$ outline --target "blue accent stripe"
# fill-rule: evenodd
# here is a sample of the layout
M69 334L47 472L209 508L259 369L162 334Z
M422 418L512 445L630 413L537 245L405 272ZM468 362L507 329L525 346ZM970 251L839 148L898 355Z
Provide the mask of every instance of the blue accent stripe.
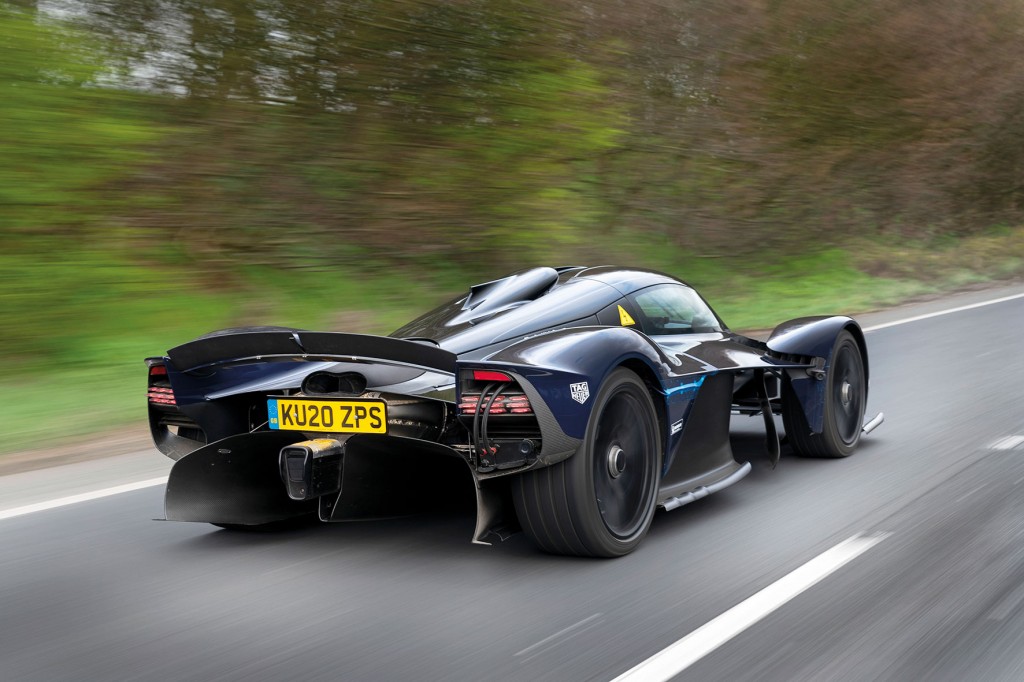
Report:
M665 390L665 395L667 396L679 392L687 390L693 390L695 391L700 388L707 377L703 376L696 381Z

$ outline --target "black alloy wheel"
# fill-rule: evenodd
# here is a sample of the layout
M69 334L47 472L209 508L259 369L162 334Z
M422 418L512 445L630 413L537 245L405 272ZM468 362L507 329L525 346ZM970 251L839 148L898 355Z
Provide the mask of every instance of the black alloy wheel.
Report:
M785 430L796 454L807 457L842 458L853 453L861 438L867 395L867 383L863 357L856 341L850 332L844 330L836 338L827 372L823 407L824 413L822 432L818 434L811 434L803 409L787 381L783 404L783 418Z
M621 556L634 550L646 535L654 514L660 472L661 452L658 423L652 398L644 382L629 369L619 368L611 373L597 394L582 446L573 456L563 462L516 477L512 482L514 501L521 525L526 533L542 550L553 553L603 557Z

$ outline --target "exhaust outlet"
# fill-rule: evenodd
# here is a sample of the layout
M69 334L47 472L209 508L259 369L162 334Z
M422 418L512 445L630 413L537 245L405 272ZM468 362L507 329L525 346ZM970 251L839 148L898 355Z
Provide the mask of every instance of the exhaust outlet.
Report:
M341 474L345 447L343 442L333 439L313 439L289 445L281 449L279 457L280 472L289 498L298 501L310 500L324 495L338 492L341 487Z

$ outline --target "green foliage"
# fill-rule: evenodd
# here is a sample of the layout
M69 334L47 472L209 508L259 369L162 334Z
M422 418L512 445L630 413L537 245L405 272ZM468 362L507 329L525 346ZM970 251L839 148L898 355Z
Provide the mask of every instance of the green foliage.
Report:
M126 362L107 367L41 372L30 375L6 375L0 379L0 433L5 434L0 446L0 453L42 448L61 443L74 443L83 437L130 425L140 427L146 420L146 379L143 366L136 362L128 366Z
M446 296L445 282L416 281L401 273L343 272L312 268L285 271L240 265L230 286L210 287L208 277L191 267L134 263L121 254L62 248L56 242L46 258L28 259L22 254L0 254L0 353L6 369L0 381L0 453L145 420L145 369L142 358L165 353L167 349L215 329L252 324L268 324L386 334Z
M534 264L615 262L660 268L697 284L733 327L770 326L780 317L870 307L923 291L1020 273L1024 263L1018 225L1024 223L1024 88L1015 75L1024 56L1024 11L1010 0L966 2L877 0L674 1L382 0L324 3L289 0L83 0L75 4L75 28L49 14L50 3L0 6L0 292L1 430L8 446L72 428L120 423L141 415L141 359L217 327L262 323L386 333L416 313L483 277ZM52 405L52 421L34 419L52 392L39 387L57 380L77 386Z
M768 47L764 62L766 99L763 112L778 133L784 135L796 145L814 147L818 153L837 147L847 151L876 148L880 145L910 142L920 131L920 122L915 120L904 101L912 94L905 90L896 75L908 48L893 41L890 35L878 31L872 40L864 40L883 19L884 3L838 1L825 3L798 0L780 3L769 15L770 27L768 33L776 42Z
M0 234L35 232L56 232L106 217L116 203L104 188L125 175L125 168L146 159L141 146L154 140L157 133L140 112L136 98L94 87L102 66L102 57L95 41L58 23L34 17L28 13L0 5L0 135ZM7 243L7 247L20 248L18 243Z
M147 117L139 97L96 87L103 70L103 56L95 40L60 23L5 6L0 8L0 173L0 233L5 245L0 257L0 352L9 373L34 371L52 364L91 363L90 348L76 344L83 335L94 337L117 317L92 316L92 312L112 313L106 303L115 298L137 302L140 291L151 294L162 289L162 283L142 269L125 270L120 267L126 256L114 256L118 266L112 266L107 251L121 251L123 236L114 216L128 204L128 197L117 193L114 184L130 177L130 169L147 160L146 145L157 139L158 129ZM111 333L107 343L128 350L131 337ZM152 306L174 306L173 299ZM98 362L109 364L110 353Z
M120 361L134 362L155 349L146 347L154 330L162 330L170 343L209 330L229 315L231 303L221 297L200 295L188 282L187 272L134 264L124 255L78 247L62 237L47 241L37 240L38 250L0 254L1 289L0 304L0 353L10 367L33 371L55 368L110 366Z
M188 97L171 103L182 130L161 154L161 185L146 221L172 225L187 254L208 264L224 256L277 265L308 259L350 263L381 252L404 263L435 259L440 252L468 264L484 253L505 268L549 254L548 244L574 244L607 210L601 188L588 181L603 154L616 148L627 120L600 70L557 47L567 17L561 9L537 2L410 2L392 0L311 8L295 3L274 4L256 18L245 2L223 2L218 13L196 13L183 6L182 16L191 22L198 43L186 54L197 65L192 72L172 72L162 85L186 89ZM265 68L277 69L281 80L263 85L254 77ZM148 7L117 3L124 17L137 16ZM104 13L97 30L115 30Z

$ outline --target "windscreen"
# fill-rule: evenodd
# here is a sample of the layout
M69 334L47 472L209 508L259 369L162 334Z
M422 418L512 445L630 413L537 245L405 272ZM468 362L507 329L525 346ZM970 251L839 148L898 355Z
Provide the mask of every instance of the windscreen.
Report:
M634 301L641 314L641 325L644 332L650 335L658 335L720 332L722 328L713 312L694 290L682 285L663 285L648 288L634 295Z

